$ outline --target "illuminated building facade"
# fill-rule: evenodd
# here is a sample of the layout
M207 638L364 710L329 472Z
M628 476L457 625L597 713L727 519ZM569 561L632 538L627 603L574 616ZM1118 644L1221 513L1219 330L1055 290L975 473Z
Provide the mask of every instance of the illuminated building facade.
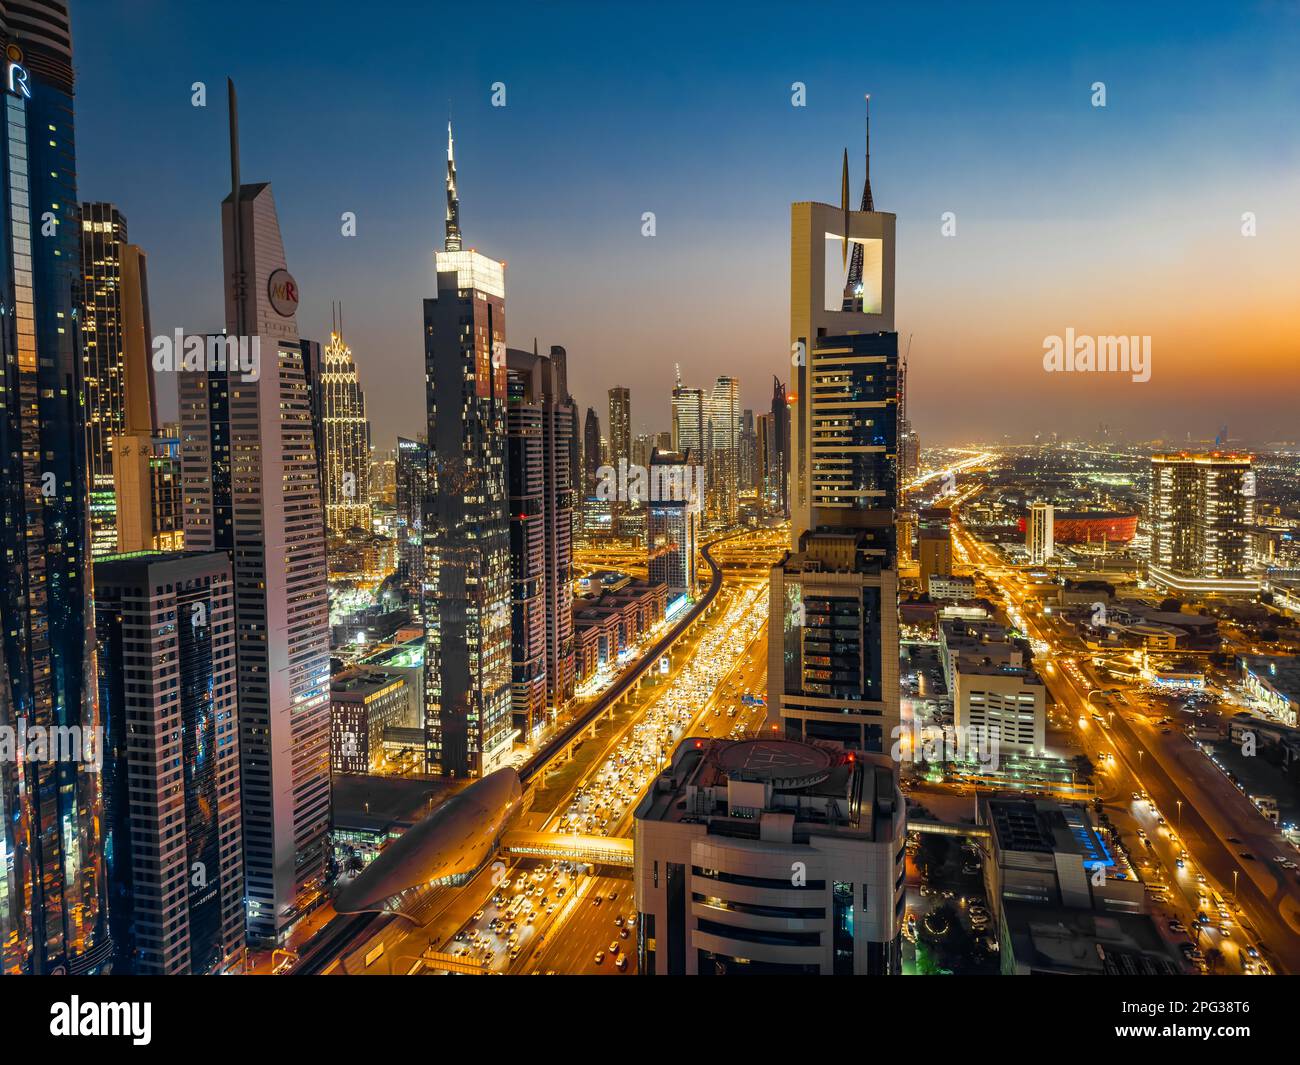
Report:
M1251 594L1259 588L1258 576L1252 573L1251 537L1254 523L1254 476L1250 455L1177 453L1153 455L1148 519L1151 532L1149 576L1170 591L1196 593Z
M702 389L683 387L679 373L677 381L672 393L672 450L679 452L694 451L697 456L703 456L705 443L704 414L705 395Z
M132 340L148 349L148 314L143 253L127 243L127 221L112 203L83 203L81 207L82 320L81 329L86 410L92 556L98 557L118 550L117 519L118 504L114 475L115 443L127 430L126 377L128 315L137 331Z
M656 448L652 453L649 469L650 489L647 514L648 575L651 583L662 583L668 586L670 600L682 595L693 598L698 594L697 553L703 500L700 486L704 472L694 452L663 452Z
M87 490L88 472L78 315L81 251L76 180L71 29L67 4L58 0L1 1L0 38L8 50L9 76L2 93L6 122L0 135L5 235L0 246L0 363L4 366L0 389L0 544L0 725L76 729L93 738L100 726L95 678ZM88 973L104 970L113 952L106 922L106 879L102 854L103 807L99 776L82 765L85 746L75 753L63 748L46 759L0 760L0 973ZM57 220L51 229L41 217L48 212Z
M320 378L321 396L321 415L324 437L324 486L326 525L330 535L342 537L351 529L358 528L367 533L371 532L371 509L369 499L370 471L370 426L366 418L364 397L351 349L342 339L341 310L328 344L324 347Z
M104 771L107 855L111 881L110 923L120 964L114 971L148 975L201 975L229 971L241 959L245 938L234 596L231 563L226 553L166 553L145 551L105 558L94 565L100 697L109 742Z
M424 300L426 389L430 459L423 525L425 555L422 611L426 635L426 758L429 772L458 777L487 775L509 753L513 736L511 708L511 558L506 474L507 402L505 357L504 264L472 250L460 250L459 229L453 232L452 219L458 217L458 203L449 208L446 250L436 254L437 298ZM455 172L449 131L449 176ZM449 205L454 198L454 184L448 184Z
M794 203L791 209L791 336L793 391L790 479L792 549L771 574L767 717L769 725L793 740L833 741L853 750L887 753L900 718L896 535L894 523L898 497L898 351L894 320L894 216L870 210L850 211L846 155L840 207L819 203ZM848 279L827 261L836 252Z
M423 550L422 537L424 500L427 489L428 459L428 447L424 441L398 437L395 465L395 526L397 545L399 583L408 602L418 607L423 579Z
M1037 501L1029 505L1027 536L1026 543L1030 565L1042 565L1052 558L1055 552L1054 527L1054 508L1052 504Z
M507 349L509 511L510 515L512 584L512 699L514 727L529 737L546 722L546 708L562 709L572 697L574 688L572 562L575 491L570 483L569 449L577 410L566 391L562 363L552 356L559 349L553 348L551 356L515 349Z
M330 799L329 756L329 626L324 517L310 395L296 320L298 289L287 268L272 190L268 183L237 185L222 205L225 280L226 336L257 343L261 362L255 379L237 366L179 374L186 549L229 552L234 565L245 877L249 940L261 944L280 942L320 891L326 869ZM231 87L231 150L237 150L237 124Z
M742 411L740 406L739 383L735 377L720 375L704 401L704 443L701 453L705 459L706 479L705 507L707 516L715 525L726 526L734 524L738 513Z
M783 739L733 740L697 738L681 742L656 786L648 790L635 809L634 832L637 971L643 975L900 975L905 892L906 811L890 759Z
M924 594L929 594L931 577L936 576L946 577L952 575L952 552L951 511L943 508L924 508L917 512L917 555L921 588Z

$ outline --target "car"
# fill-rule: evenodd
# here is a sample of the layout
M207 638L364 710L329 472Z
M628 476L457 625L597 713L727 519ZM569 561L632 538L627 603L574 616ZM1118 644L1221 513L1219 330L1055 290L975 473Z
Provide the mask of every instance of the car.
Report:
M624 924L624 919L621 914L615 917L614 923L616 927L622 928Z
M520 953L520 948L516 947L511 949L509 953L509 959L513 961L519 957Z
M626 927L622 927L619 932L620 938L625 939L629 938L630 932Z
M485 911L479 908L473 915L471 919L474 921L479 921L484 917Z
M617 892L613 891L610 891L607 896L608 901L612 902L617 900L618 896Z
M1255 857L1252 853L1244 851L1240 851L1239 855L1242 859L1250 861L1254 861Z
M605 957L604 951L597 951L594 956L594 963L598 965L602 963Z
M1241 840L1235 837L1231 836L1226 838L1226 842L1237 845L1241 844Z
M600 906L603 900L599 894L595 894L592 899L592 903L596 906Z
M615 967L621 971L626 969L628 963L627 960L627 956L620 954L615 960Z

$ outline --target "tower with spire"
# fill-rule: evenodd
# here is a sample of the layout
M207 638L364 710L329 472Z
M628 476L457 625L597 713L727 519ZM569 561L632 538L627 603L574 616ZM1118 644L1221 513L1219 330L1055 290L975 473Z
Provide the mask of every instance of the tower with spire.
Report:
M482 776L500 767L513 741L511 656L512 644L510 533L507 484L507 388L504 263L462 245L452 132L449 121L445 250L435 252L437 297L424 300L428 464L422 518L423 574L420 609L425 623L425 707L427 768L430 772L453 777Z

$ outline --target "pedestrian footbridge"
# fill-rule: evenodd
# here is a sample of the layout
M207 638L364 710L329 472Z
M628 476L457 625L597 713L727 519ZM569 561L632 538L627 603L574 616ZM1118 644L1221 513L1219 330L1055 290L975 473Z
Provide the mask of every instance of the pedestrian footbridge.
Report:
M513 830L506 833L501 848L503 853L514 858L557 859L628 867L633 867L633 843L631 839L592 835Z

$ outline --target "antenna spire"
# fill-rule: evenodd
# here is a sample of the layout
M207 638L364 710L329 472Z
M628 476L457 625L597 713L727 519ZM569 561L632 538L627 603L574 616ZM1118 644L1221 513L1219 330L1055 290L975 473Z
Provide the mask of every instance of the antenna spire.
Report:
M854 241L845 285L842 310L860 312L863 307L863 273L864 257L863 244ZM869 109L870 93L865 95L866 105L866 145L864 183L860 212L875 212L870 183L870 126ZM846 235L848 227L848 171L846 150L844 163L843 196ZM845 236L845 246L849 242Z
M456 172L454 158L454 144L450 117L448 123L446 194L447 200L445 250L449 252L460 251L462 246L459 222L459 202L456 184Z

